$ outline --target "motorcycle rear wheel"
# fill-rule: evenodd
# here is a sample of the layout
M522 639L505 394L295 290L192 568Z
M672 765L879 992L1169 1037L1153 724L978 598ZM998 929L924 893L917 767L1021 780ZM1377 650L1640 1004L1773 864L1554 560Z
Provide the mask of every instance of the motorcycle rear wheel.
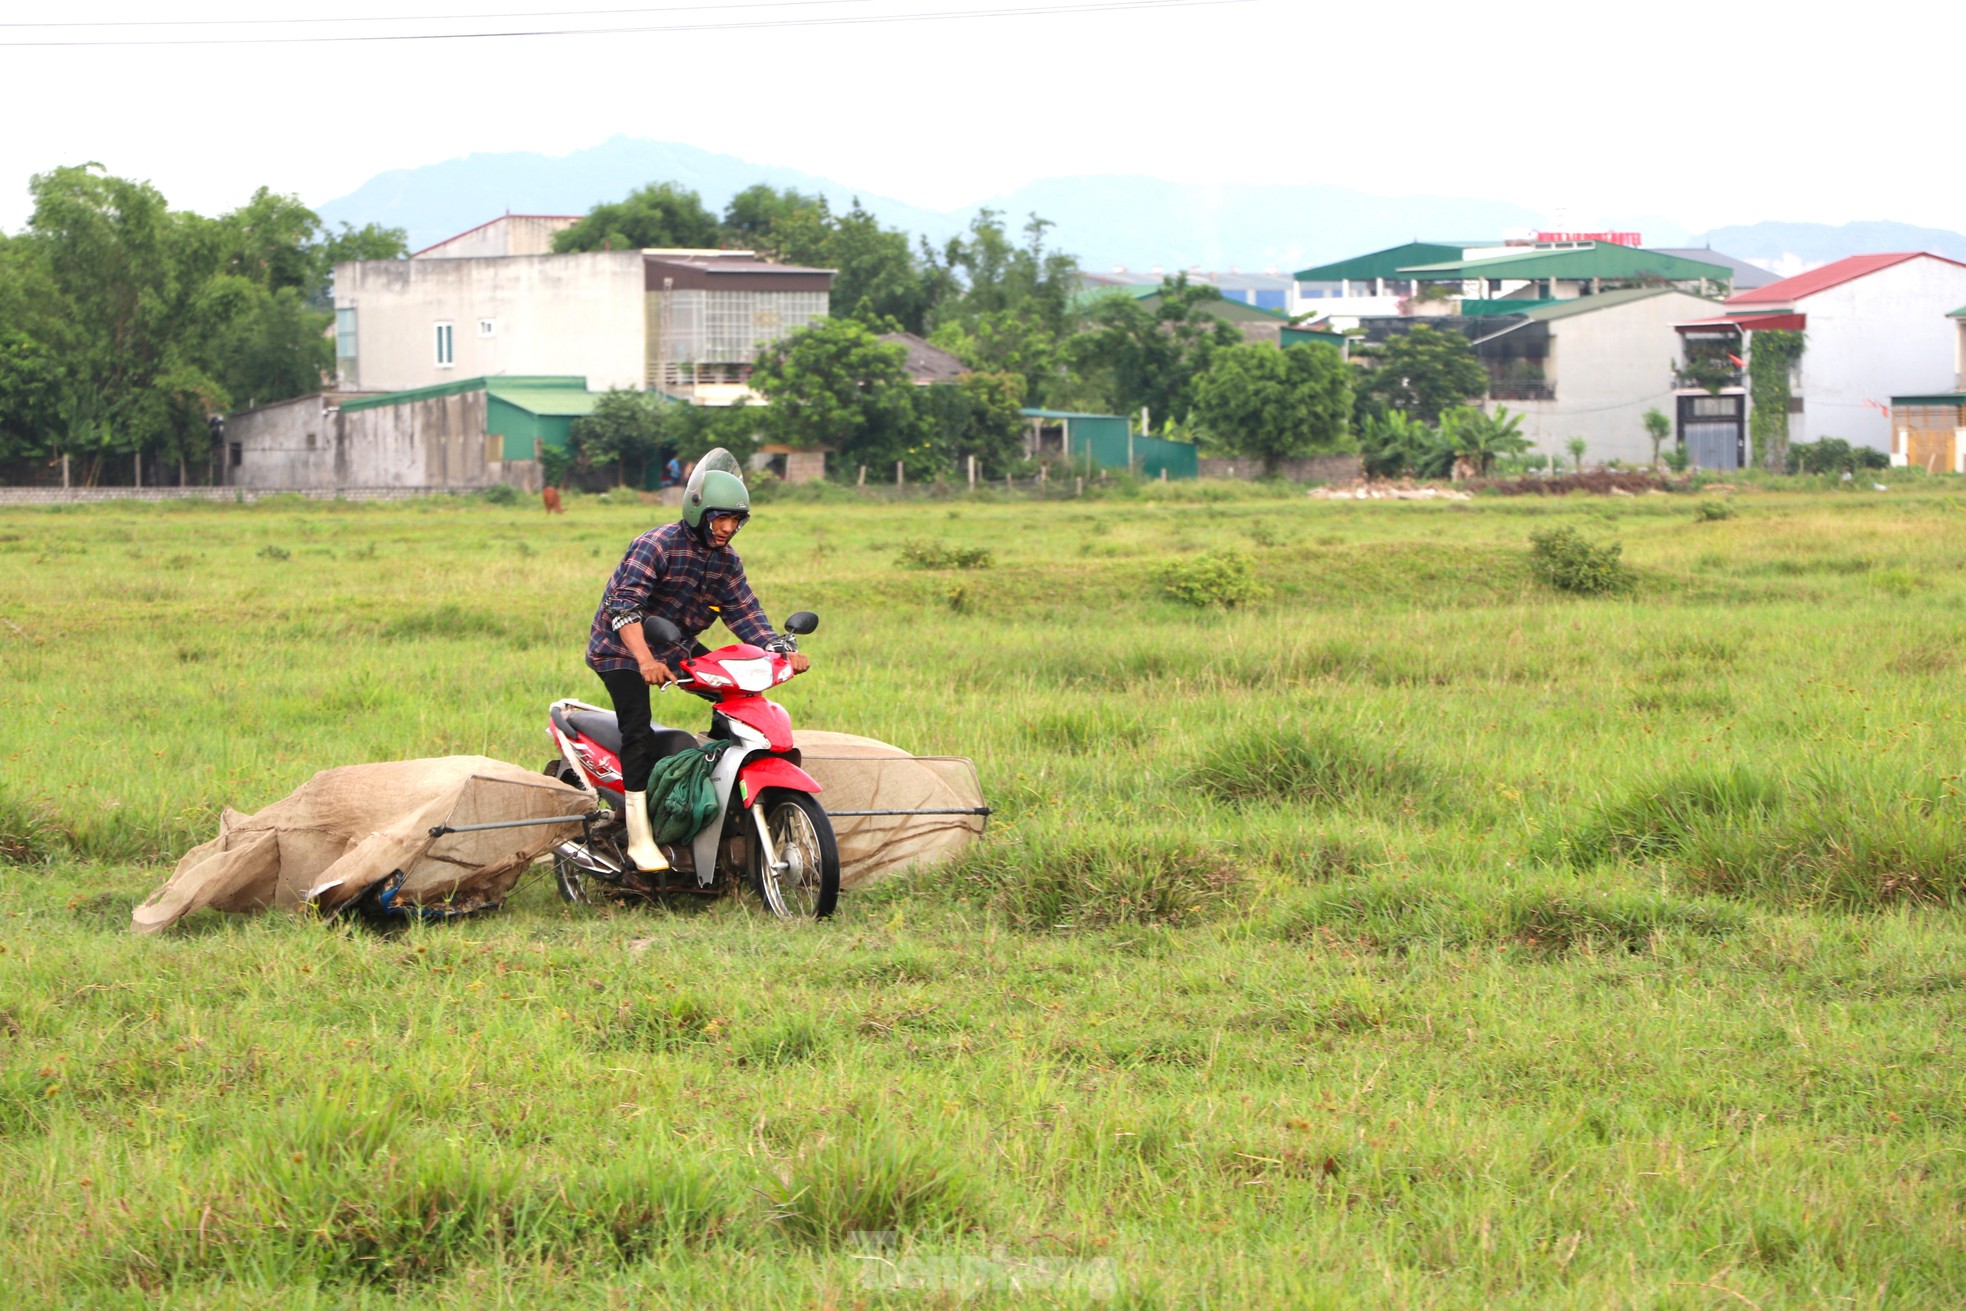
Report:
M749 843L749 883L771 914L783 919L822 919L833 913L839 891L840 863L836 837L823 808L809 794L785 789L765 789L753 809L763 820L778 861L770 865L754 832Z

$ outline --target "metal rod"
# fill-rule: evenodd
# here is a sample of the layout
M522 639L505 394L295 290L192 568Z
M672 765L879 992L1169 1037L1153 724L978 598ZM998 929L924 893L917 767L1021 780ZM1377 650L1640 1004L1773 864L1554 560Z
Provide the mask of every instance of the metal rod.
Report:
M436 837L457 833L556 824L588 824L598 817L597 813L588 815L566 816L498 822L459 826L442 825L434 826L428 830L429 836Z
M858 816L946 815L965 815L988 816L995 813L989 806L972 808L889 810L827 810L827 815Z

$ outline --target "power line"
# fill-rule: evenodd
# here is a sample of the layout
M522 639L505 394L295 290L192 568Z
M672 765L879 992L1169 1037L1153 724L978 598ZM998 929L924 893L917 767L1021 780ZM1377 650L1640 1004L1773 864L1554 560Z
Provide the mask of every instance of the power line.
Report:
M339 16L333 17L73 21L67 22L0 22L0 29L163 28L218 26L230 27L405 22L447 22L531 18L558 18L761 8L792 8L870 3L874 0L741 0L737 3L720 3L648 6L629 8L522 11L464 14Z
M1259 0L1107 0L1101 3L1062 3L1010 8L994 8L874 15L835 15L811 18L753 19L719 23L661 24L640 26L398 34L385 33L307 36L296 35L193 38L121 38L70 40L0 41L0 48L89 48L211 46L292 44L363 43L444 40L470 40L662 33L686 33L927 22L997 18L1042 17L1076 14L1223 6L1255 3Z

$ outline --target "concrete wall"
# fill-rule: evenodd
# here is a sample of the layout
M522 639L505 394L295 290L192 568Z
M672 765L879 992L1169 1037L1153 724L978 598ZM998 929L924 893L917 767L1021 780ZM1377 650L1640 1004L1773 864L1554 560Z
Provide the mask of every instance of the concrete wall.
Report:
M1807 315L1805 351L1798 364L1795 394L1803 399L1803 412L1790 416L1790 443L1834 437L1888 452L1892 447L1892 425L1886 410L1892 396L1943 392L1958 368L1956 329L1946 315L1966 302L1966 268L1930 256L1904 262L1800 300L1794 307Z
M1296 482L1356 482L1363 477L1363 461L1356 455L1329 455L1282 460L1277 467L1278 476ZM1242 457L1203 457L1198 458L1198 476L1202 478L1228 478L1254 480L1263 476L1263 462Z
M1676 413L1673 371L1682 347L1674 325L1720 313L1718 303L1676 291L1549 321L1550 353L1544 363L1546 380L1554 386L1554 400L1486 402L1483 408L1491 414L1504 407L1522 417L1521 431L1539 455L1555 455L1561 465L1571 463L1565 443L1576 436L1587 442L1586 461L1600 464L1614 459L1630 464L1647 464L1653 456L1642 415L1655 407L1672 420ZM1672 446L1670 434L1661 452Z
M332 406L339 397L308 396L232 416L227 422L226 440L240 445L240 463L226 469L228 486L261 491L381 489L476 488L504 481L531 492L541 486L537 460L502 461L503 438L486 435L486 392L475 390L398 405L347 411Z
M340 389L372 392L406 390L478 376L571 374L585 376L596 390L643 387L647 341L643 255L633 251L498 258L444 258L343 263L335 268L335 307L356 311L356 356L338 361ZM453 324L453 365L436 364L435 325L442 320ZM490 336L480 336L480 321L490 321Z
M506 215L419 252L412 257L419 259L484 257L551 254L553 235L579 222L575 216L524 216Z

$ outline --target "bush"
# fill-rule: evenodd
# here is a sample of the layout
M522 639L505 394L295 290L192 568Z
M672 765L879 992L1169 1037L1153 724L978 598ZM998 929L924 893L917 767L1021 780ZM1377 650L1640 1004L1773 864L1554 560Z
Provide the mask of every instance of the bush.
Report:
M946 543L920 539L910 539L899 549L898 562L908 568L928 570L953 569L987 569L993 565L993 554L989 549L981 547L959 547Z
M488 504L503 506L516 505L520 499L519 489L508 483L496 483L481 489L478 493L479 499Z
M1664 463L1669 470L1675 473L1684 473L1689 468L1691 461L1690 453L1683 447L1676 447L1665 452L1662 458Z
M1563 526L1530 534L1532 567L1539 577L1556 589L1582 595L1617 595L1630 592L1635 587L1636 576L1621 560L1622 547L1615 543L1596 545L1587 540L1574 527Z
M1710 500L1698 503L1695 508L1695 519L1699 522L1716 522L1731 519L1735 514L1734 508L1727 501Z
M1176 601L1199 608L1217 606L1227 609L1261 599L1268 591L1255 579L1252 560L1246 552L1233 548L1199 555L1163 566L1157 576L1163 593Z

